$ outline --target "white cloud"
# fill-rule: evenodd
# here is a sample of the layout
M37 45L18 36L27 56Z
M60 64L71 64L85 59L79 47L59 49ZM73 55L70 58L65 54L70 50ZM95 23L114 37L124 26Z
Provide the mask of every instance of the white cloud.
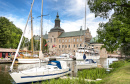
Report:
M105 23L109 20L104 19L106 20L101 20L97 18L95 18L95 15L90 13L90 14L87 15L86 20L86 30L88 26L89 30L90 31L92 36L95 37L97 34L97 32L96 32L99 26L98 24L101 22L105 22ZM85 20L85 18L81 18L81 19L74 21L62 21L61 23L61 27L66 31L64 32L75 31L79 31L81 26L82 26L83 31L84 30ZM94 21L97 20L99 21Z
M70 16L71 15L82 16L84 12L85 7L85 3L84 2L86 1L82 0L66 0L65 4L64 2L65 6L64 5L65 9L63 12L65 14L69 15Z

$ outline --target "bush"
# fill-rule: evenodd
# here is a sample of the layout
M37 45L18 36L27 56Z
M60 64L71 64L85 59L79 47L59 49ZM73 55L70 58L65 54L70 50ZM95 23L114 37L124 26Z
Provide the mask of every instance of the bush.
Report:
M109 65L110 68L118 68L124 65L126 61L117 61L119 62L115 62Z
M128 61L126 62L130 62L130 58L128 58L124 60Z

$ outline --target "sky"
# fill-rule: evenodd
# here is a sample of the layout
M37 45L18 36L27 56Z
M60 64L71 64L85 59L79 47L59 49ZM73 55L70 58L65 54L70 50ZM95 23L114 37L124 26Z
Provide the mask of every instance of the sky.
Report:
M60 20L61 20L61 29L62 27L65 31L66 32L76 31L80 30L80 29L82 25L82 29L85 29L84 27L85 23L85 0L43 0L43 15L47 15L48 16L43 16L43 34L50 31L50 29L54 27L54 21L56 17L57 13L58 12ZM31 6L31 2L32 4L33 0L0 0L0 17L5 17L9 19L11 21L19 28L23 30L24 30L25 26L29 13ZM108 19L105 19L98 17L95 18L95 14L90 12L88 5L87 4L86 10L86 30L88 27L91 33L92 37L94 37L98 34L96 32L99 26L97 25L101 22L105 22L104 23L108 22ZM34 35L39 35L40 31L40 17L37 17L41 15L41 6L42 0L35 0L32 10L33 22L33 29ZM28 36L30 35L29 30L30 32L31 21L29 20L27 29L26 34L26 36ZM111 10L109 18L112 15L113 11L112 12Z

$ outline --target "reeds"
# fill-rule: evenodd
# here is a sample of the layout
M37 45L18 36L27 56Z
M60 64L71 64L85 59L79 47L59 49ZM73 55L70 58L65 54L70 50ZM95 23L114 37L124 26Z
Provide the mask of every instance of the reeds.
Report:
M94 69L90 69L79 71L78 72L78 77L81 77L87 79L91 79L96 80L97 78L101 78L105 77L108 73L107 73L106 69L102 68L98 68Z

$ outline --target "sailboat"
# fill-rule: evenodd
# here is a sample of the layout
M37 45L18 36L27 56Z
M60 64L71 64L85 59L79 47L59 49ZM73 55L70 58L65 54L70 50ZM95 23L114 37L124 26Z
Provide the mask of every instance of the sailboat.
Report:
M94 56L90 56L90 53L94 52L92 51L94 50L86 49L85 46L85 31L84 33L84 47L79 47L77 51L76 52L76 60L84 60L82 61L77 61L76 64L77 69L83 69L96 68L97 67L97 63L92 60L92 57ZM85 0L85 30L86 28L86 5L87 1ZM88 54L89 54L89 56L85 56ZM86 55L86 53L87 53L87 54Z
M97 50L92 49L94 48L90 49L87 49L85 46L85 31L83 32L84 34L84 47L79 47L75 54L76 58L76 60L84 60L84 57L86 57L86 59L99 59L100 58L99 51ZM84 30L86 30L86 10L87 0L85 0L85 25Z
M39 60L39 67L37 67L29 69L16 72L13 72L13 66L19 50L23 36L25 32L28 21L30 14L29 12L29 14L25 27L24 31L21 37L20 42L17 49L14 59L10 68L10 75L16 83L30 83L40 81L51 79L60 77L70 73L70 70L65 61L49 61L47 65L43 66L41 66L41 60L44 60L44 57L42 53L41 47L40 45ZM41 11L41 31L42 29L42 15L43 15ZM33 3L34 5L34 0L33 1L33 2L31 6L30 13L32 11ZM42 11L43 9L43 0L42 1ZM41 41L42 41L40 38L40 43L41 45ZM41 37L42 35L42 30L41 32Z
M38 55L34 55L38 57L34 57L33 51L34 53L33 44L33 26L32 21L33 23L32 18L33 18L32 15L32 10L31 12L31 39L32 37L31 42L31 53L32 51L31 56L29 53L29 57L27 53L25 55L21 54L17 59L18 59L18 62L16 63L22 64L26 64L39 63L39 60ZM42 60L41 60L41 62L47 62ZM46 57L46 59L47 59L47 58Z

